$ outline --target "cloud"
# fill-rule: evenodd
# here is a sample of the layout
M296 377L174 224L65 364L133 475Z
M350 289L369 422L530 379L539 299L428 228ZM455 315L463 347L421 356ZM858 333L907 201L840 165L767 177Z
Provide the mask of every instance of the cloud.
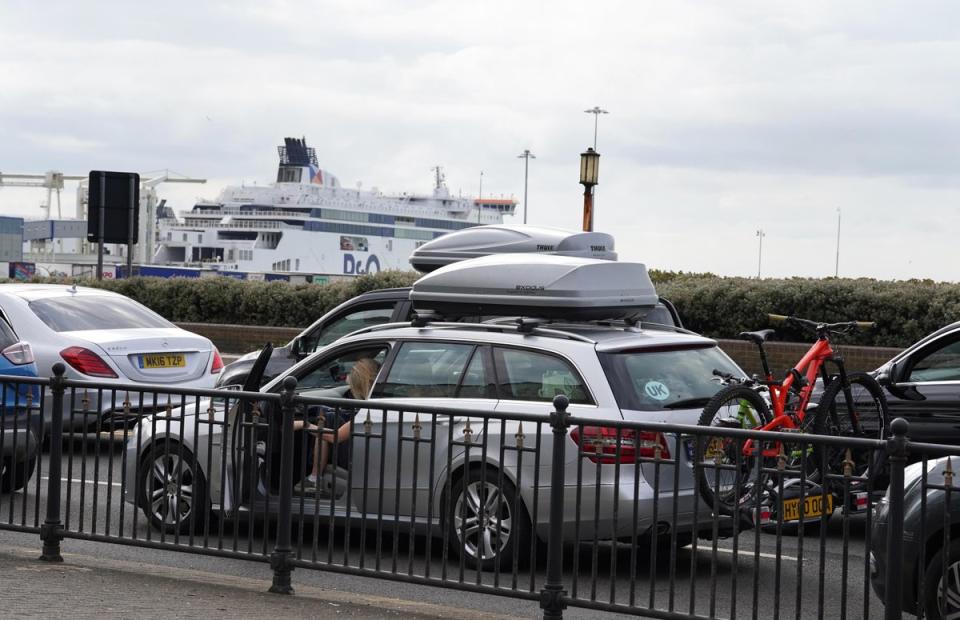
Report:
M958 5L947 3L810 2L788 6L757 2L702 3L446 2L178 2L149 7L123 2L48 2L41 17L31 2L5 2L1 24L0 171L40 172L53 168L79 174L97 168L145 170L169 168L218 181L205 186L163 187L170 203L185 210L199 192L210 197L222 183L272 180L281 137L306 135L325 166L350 188L358 182L392 192L430 191L432 165L444 164L451 191L475 195L483 169L485 194L523 195L523 165L515 156L527 147L537 155L530 168L530 222L578 228L583 189L577 184L577 154L593 141L593 119L581 111L598 103L612 112L600 119L601 184L597 196L597 224L617 233L621 255L661 267L747 275L756 271L756 228L768 231L763 260L771 275L828 275L834 266L836 207L842 207L841 274L960 279L960 270L941 258L954 247L944 231L956 218L960 124ZM0 212L24 212L26 201L0 188Z

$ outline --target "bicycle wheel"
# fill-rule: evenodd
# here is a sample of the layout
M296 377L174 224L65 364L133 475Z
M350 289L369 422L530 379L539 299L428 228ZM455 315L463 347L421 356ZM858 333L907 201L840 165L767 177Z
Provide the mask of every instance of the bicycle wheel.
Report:
M755 469L756 457L743 454L743 440L704 434L697 437L698 450L694 458L699 457L695 469L698 487L701 497L717 514L734 515L756 495L757 482ZM731 386L720 391L708 402L698 422L700 426L716 428L735 428L752 429L766 424L771 418L768 405L754 388L742 386Z
M889 414L883 389L873 377L865 373L848 373L849 391L849 400L839 377L830 382L819 401L814 426L814 433L821 435L875 439L885 439L889 425ZM870 476L874 478L874 489L880 490L885 483L885 456L882 450L876 450L850 447L851 472L853 476ZM847 461L847 448L833 446L817 445L814 449L814 461L819 468L825 461L828 473L843 474L845 461Z

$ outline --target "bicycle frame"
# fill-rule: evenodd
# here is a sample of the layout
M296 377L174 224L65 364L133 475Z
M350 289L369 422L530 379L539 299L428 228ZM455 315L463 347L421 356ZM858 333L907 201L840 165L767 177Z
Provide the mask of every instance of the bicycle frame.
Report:
M764 355L763 359L766 378L764 383L768 386L770 393L772 421L755 429L764 431L795 430L799 428L798 423L802 424L806 415L806 409L818 377L823 378L825 387L829 380L825 365L828 360L837 364L841 377L846 374L841 360L836 358L828 338L820 337L781 382L774 380ZM787 412L787 404L791 391L796 383L802 377L806 382L799 388L797 406L794 412ZM769 447L762 450L761 455L765 457L775 457L779 455L780 443L776 442ZM749 439L744 443L743 452L746 457L754 453L753 440Z

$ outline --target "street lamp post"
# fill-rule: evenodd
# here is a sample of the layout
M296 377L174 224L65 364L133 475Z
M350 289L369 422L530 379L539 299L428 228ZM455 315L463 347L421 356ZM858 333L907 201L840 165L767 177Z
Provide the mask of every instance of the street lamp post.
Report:
M593 195L592 191L594 186L598 184L598 168L600 155L592 148L588 148L586 152L581 153L580 172L580 182L584 187L583 230L588 232L593 230Z
M765 235L764 231L761 229L756 230L756 235L759 239L758 256L758 271L757 276L758 280L761 276L762 256L762 242Z
M839 207L836 209L837 213L837 229L836 248L835 271L835 278L838 278L839 264L840 233L841 225L841 210Z
M525 159L524 188L524 208L523 223L527 225L527 213L528 209L527 204L528 174L529 160L537 158L529 149L525 149L522 154L521 154L516 157Z
M483 172L481 169L480 173L479 184L479 195L477 204L478 212L478 224L482 223L481 222L482 206L482 194Z

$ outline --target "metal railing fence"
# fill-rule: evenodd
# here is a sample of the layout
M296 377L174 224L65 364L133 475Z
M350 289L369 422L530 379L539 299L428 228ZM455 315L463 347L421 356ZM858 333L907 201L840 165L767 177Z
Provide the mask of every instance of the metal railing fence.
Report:
M38 533L44 561L60 561L63 539L79 539L259 561L271 564L273 592L293 593L293 570L308 568L539 601L545 618L561 618L566 607L613 611L654 618L831 617L900 617L901 609L932 618L955 596L944 575L960 575L960 544L949 509L960 500L952 473L960 462L935 456L960 457L960 448L908 442L906 423L894 421L891 439L882 441L572 416L562 395L538 414L303 396L289 377L275 394L68 381L58 366L50 379L2 377L0 529ZM736 510L712 509L703 498L704 485L715 495L735 499ZM884 454L873 471L857 472L850 465L863 454ZM762 451L777 447L775 458L749 458L748 440ZM49 449L44 453L38 432L45 418ZM833 453L842 456L843 471L829 471ZM720 445L732 459L719 459Z

